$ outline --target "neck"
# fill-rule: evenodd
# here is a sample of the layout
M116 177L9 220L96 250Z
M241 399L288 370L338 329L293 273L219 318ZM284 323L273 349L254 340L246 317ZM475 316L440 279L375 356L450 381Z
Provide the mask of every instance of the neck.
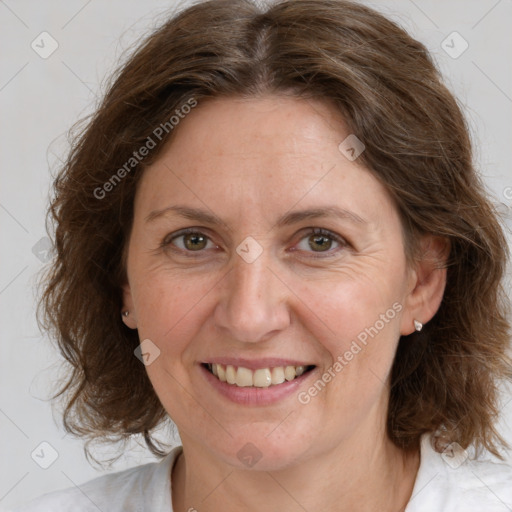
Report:
M176 512L187 511L196 509L201 512L220 511L227 512L243 510L249 511L274 510L300 511L313 510L344 512L356 510L363 512L377 510L399 512L404 511L411 495L419 465L419 453L406 454L394 445L383 432L379 436L367 437L365 433L356 434L330 451L313 457L302 463L277 471L243 470L224 465L204 451L191 448L183 439L183 453L174 466L172 478L173 507Z

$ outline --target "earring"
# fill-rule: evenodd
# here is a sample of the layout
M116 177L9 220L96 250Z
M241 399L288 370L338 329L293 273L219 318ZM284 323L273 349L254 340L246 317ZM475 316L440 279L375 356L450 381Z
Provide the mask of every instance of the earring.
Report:
M126 317L129 315L129 311L127 310L123 312L122 311L122 315Z
M414 326L416 331L421 331L423 327L423 324L417 320L414 320Z

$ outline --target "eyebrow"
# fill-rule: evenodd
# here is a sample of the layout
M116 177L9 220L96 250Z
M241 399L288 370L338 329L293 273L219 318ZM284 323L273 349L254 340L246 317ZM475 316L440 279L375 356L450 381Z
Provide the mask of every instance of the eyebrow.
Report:
M328 206L324 207L294 211L286 213L276 222L275 226L282 227L292 225L300 222L306 220L329 217L334 217L351 221L357 224L367 224L367 221L355 213L345 209L334 206ZM184 218L214 225L226 224L218 216L201 209L180 205L173 205L160 210L154 210L144 219L147 224L169 213L174 213L179 216Z

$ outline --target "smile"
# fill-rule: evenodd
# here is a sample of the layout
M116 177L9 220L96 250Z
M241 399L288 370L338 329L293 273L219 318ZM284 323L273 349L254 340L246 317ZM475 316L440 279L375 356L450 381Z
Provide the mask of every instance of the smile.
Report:
M314 368L314 365L304 366L280 366L269 368L260 368L254 370L240 366L226 365L214 363L205 363L204 367L220 381L238 387L247 387L266 388L282 384L286 381L290 382L306 373Z

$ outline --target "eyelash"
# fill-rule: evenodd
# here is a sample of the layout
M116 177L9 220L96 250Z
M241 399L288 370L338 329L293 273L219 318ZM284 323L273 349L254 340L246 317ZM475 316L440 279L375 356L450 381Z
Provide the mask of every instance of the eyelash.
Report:
M311 235L321 235L329 238L340 245L337 249L324 252L321 251L317 253L311 252L313 258L318 259L331 257L338 253L341 248L345 248L349 246L349 243L343 238L328 230L321 228L304 228L308 229L300 239L299 242ZM165 237L160 245L160 249L166 249L172 246L172 241L189 234L194 234L204 236L207 240L211 241L210 237L209 237L198 229L190 228L186 228L179 231L169 238L169 235ZM173 246L172 250L181 254L185 254L188 257L196 257L195 252L199 253L204 252L204 250L194 251L190 251L174 247ZM321 256L320 254L326 254L325 256Z

